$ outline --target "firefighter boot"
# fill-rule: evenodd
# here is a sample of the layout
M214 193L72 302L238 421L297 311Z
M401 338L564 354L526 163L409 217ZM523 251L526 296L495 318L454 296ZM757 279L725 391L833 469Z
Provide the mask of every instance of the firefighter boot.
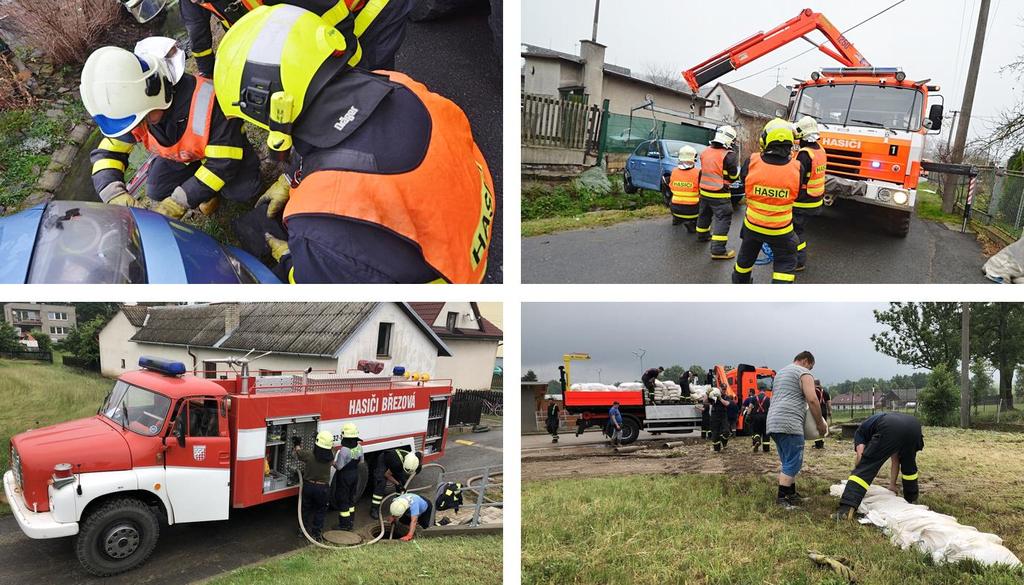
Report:
M761 439L760 435L755 434L752 438L752 442L753 450L756 453L761 446Z
M770 450L769 442L767 441L763 441L761 445L762 447L763 452L769 452Z
M339 521L336 530L345 531L352 531L354 527L353 519L351 513L347 515L343 515L344 513L339 514Z
M713 451L716 452L720 452L722 448L722 443L720 442L714 442L713 445Z
M813 447L816 449L823 449L824 447L824 440L822 439L817 439L819 440L815 440Z
M852 520L854 519L856 511L855 509L849 506L845 505L840 505L838 511L832 515L832 518L837 521Z
M370 517L374 520L378 520L380 517L379 508L376 506L371 506L370 513Z

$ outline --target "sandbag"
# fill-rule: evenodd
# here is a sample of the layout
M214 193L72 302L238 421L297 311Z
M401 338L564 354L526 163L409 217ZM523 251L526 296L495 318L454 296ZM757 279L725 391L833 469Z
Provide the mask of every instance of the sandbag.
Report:
M809 411L809 406L805 406L804 419L803 418L804 436L804 440L816 440L824 437L818 432L818 430L813 416ZM828 437L828 428L824 436Z
M1006 247L986 261L983 269L987 278L996 282L1020 284L1024 283L1024 235L1018 241Z
M860 523L877 525L889 536L892 543L904 549L912 547L930 556L937 563L971 560L987 565L1021 566L1021 562L1011 551L1002 545L1002 539L995 534L980 532L974 527L960 524L955 517L934 512L924 505L909 503L889 490L875 485L870 485L857 511L865 515ZM845 488L845 481L830 487L830 495L840 498Z

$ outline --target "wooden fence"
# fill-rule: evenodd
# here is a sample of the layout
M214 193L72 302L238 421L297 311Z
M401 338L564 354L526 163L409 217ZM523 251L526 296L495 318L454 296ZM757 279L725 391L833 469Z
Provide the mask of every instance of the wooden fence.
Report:
M596 152L598 146L602 112L598 106L588 106L583 102L523 93L521 97L521 140L523 145L555 147Z
M52 353L49 351L32 351L26 350L24 351L8 351L0 352L0 358L11 359L33 360L38 361L52 363Z

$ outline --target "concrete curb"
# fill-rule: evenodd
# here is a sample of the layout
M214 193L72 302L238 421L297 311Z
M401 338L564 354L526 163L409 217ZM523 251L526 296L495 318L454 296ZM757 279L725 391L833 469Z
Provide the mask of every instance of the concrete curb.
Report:
M67 143L52 153L50 163L37 179L33 191L18 206L18 211L24 210L37 205L47 203L52 200L55 191L61 186L70 170L71 165L79 153L79 151L90 137L93 131L93 127L90 123L80 122L74 126L67 136Z

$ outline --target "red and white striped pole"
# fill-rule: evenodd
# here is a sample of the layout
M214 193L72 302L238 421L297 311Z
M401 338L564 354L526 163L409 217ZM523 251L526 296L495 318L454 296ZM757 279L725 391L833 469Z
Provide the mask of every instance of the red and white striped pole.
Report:
M966 231L970 216L973 199L975 193L977 176L971 176L970 178L967 196L961 233L965 233Z

